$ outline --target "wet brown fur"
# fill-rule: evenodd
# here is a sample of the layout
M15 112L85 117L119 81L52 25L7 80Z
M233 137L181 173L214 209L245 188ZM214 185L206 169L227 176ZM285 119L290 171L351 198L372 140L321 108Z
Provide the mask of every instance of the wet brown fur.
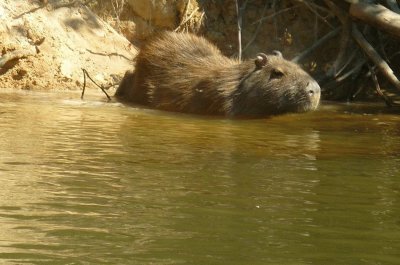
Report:
M116 93L116 97L131 102L163 110L191 113L236 116L270 115L288 112L301 112L311 110L317 107L319 99L319 86L312 78L297 65L288 61L277 55L270 55L266 57L266 62L260 67L257 63L258 58L241 62L226 57L215 46L205 39L192 34L182 33L164 32L148 41L142 48L136 59L135 72L127 72ZM315 90L313 95L309 95L309 89Z

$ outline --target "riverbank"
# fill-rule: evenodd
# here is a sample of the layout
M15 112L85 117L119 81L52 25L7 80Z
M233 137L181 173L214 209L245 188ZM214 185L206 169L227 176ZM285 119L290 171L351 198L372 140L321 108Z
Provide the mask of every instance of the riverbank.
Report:
M5 0L0 3L0 20L5 22L0 24L0 88L6 88L32 90L72 90L81 89L83 84L83 76L82 69L86 69L95 81L105 86L117 83L127 69L132 68L132 60L137 52L137 48L85 6L45 5L37 1L19 1ZM94 87L91 83L87 87Z

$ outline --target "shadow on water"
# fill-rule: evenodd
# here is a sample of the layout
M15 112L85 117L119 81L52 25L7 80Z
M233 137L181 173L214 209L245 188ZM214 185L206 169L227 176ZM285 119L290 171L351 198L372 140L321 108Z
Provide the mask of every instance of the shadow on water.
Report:
M400 260L399 186L400 120L399 115L354 111L345 106L326 106L316 113L283 116L257 120L231 120L199 117L126 107L117 103L108 104L94 100L80 101L72 97L68 100L51 95L28 95L0 94L0 176L2 180L0 191L0 260L11 263L46 264L102 263L115 264L369 264L374 263L397 264Z

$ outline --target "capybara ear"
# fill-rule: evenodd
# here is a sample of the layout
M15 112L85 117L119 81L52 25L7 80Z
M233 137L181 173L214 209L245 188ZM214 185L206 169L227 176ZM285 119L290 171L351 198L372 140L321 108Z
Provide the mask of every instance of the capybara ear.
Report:
M258 53L255 60L255 64L258 69L263 68L267 63L268 59L266 54L262 53Z
M273 50L272 53L274 55L278 57L283 58L283 56L281 52L277 50Z

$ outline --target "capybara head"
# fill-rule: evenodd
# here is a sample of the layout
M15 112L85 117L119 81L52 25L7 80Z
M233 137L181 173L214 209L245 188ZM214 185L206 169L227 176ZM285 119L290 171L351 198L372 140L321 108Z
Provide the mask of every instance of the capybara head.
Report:
M273 55L267 55L260 52L253 62L253 68L241 81L237 92L234 96L233 103L233 113L248 115L269 114L278 114L290 112L304 112L316 109L319 103L320 95L320 87L316 81L296 64L284 59L279 51L275 51Z

